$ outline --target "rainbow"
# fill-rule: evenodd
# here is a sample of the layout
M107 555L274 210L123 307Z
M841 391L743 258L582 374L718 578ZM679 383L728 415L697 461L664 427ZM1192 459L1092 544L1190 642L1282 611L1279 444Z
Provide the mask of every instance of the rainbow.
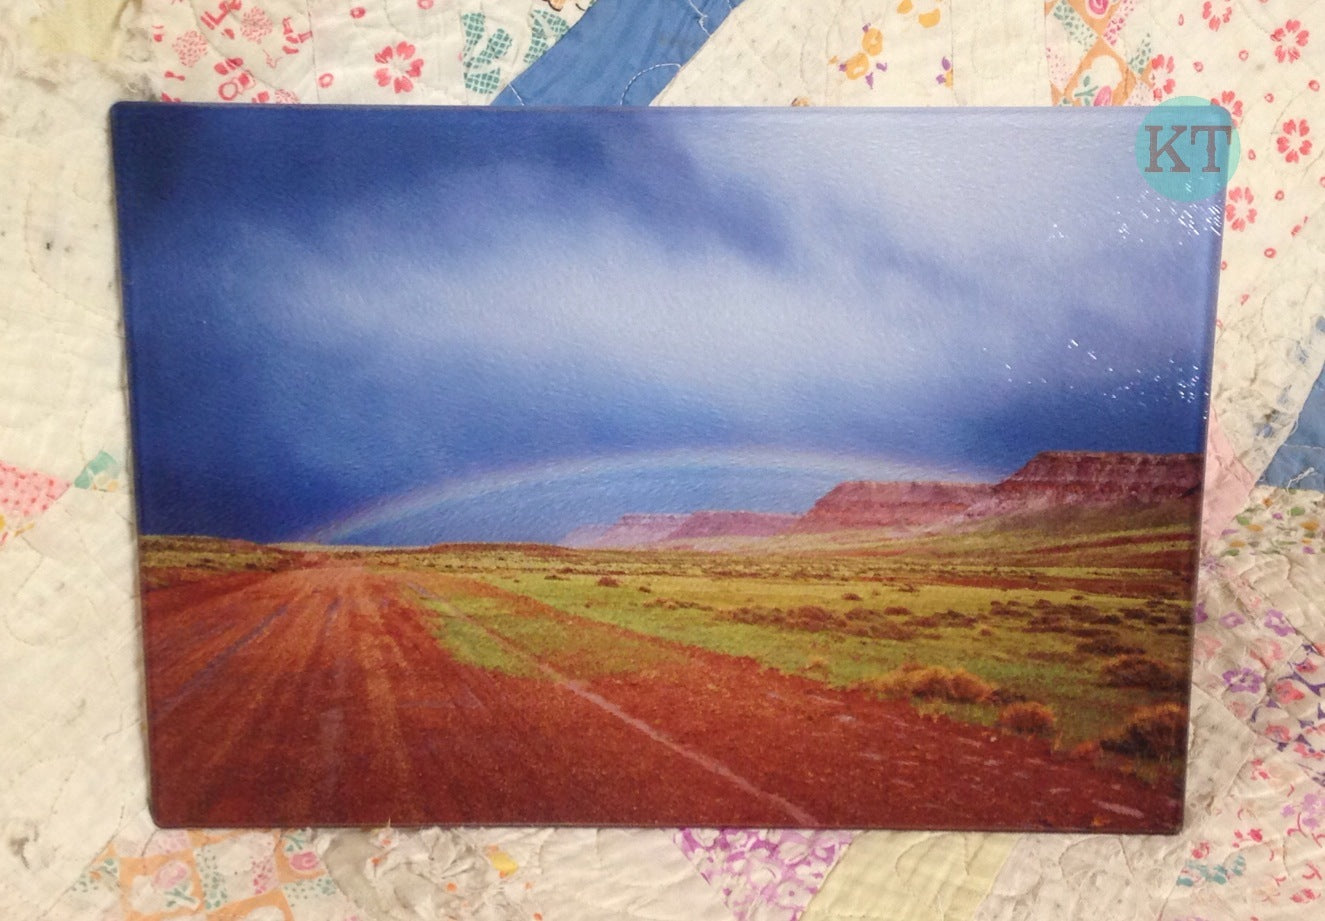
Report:
M694 472L727 472L794 477L813 477L834 482L853 480L940 480L981 481L997 476L987 471L941 469L882 457L766 448L731 450L676 449L658 452L640 452L556 461L490 471L463 478L452 479L379 500L320 526L304 536L304 540L320 543L341 543L362 532L402 521L451 503L499 495L506 492L632 473Z

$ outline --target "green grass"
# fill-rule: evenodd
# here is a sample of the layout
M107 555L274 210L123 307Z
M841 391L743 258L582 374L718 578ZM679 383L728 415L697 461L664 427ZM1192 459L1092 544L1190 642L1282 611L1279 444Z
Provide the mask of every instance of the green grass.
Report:
M551 616L531 617L513 613L500 599L459 595L442 601L423 599L423 604L437 613L433 634L462 661L511 674L550 678L534 664L534 658L579 679L630 673L662 674L665 669L684 660L684 654L629 634L622 636L616 631L590 628Z
M490 633L472 622L439 612L432 630L433 634L460 662L523 677L536 677L540 671L526 658L513 653L509 648L493 638ZM424 601L425 606L437 610L436 602Z
M1068 631L1092 630L1182 669L1187 657L1187 636L1160 633L1149 617L1175 627L1186 623L1186 606L1174 601L1158 607L1148 596L1092 591L1072 584L1105 578L1126 582L1138 570L1111 563L1143 550L1172 548L1172 524L1086 535L972 534L956 538L894 542L906 555L707 553L680 551L560 551L547 556L508 546L428 553L396 563L466 575L536 600L584 621L729 655L751 657L765 666L837 687L851 687L909 662L963 668L999 687L1002 700L1027 699L1049 705L1057 715L1059 739L1064 746L1100 738L1116 730L1134 709L1186 695L1104 685L1098 671L1109 656L1078 652L1078 645L1092 638ZM635 643L615 629L598 634L547 618L513 617L496 598L451 599L493 631L526 648L589 675L666 668L666 655L648 642ZM794 629L787 613L810 605L831 619L863 607L911 632L904 640L852 635L833 629ZM992 727L1002 704L924 701L919 708ZM510 669L498 653L484 652L462 633L446 643L454 649L468 642L470 660ZM997 580L1035 576L1054 587L998 587ZM1058 548L1051 565L1036 567L1026 562L1050 546ZM763 611L764 622L744 622L732 613L741 607ZM1145 577L1183 582L1171 573L1148 568ZM975 619L968 625L944 621L949 610ZM1102 540L1127 537L1130 543L1100 547ZM955 577L994 584L953 584ZM882 614L887 608L904 608L910 613ZM597 584L607 574L618 586ZM1105 614L1118 623L1096 623Z

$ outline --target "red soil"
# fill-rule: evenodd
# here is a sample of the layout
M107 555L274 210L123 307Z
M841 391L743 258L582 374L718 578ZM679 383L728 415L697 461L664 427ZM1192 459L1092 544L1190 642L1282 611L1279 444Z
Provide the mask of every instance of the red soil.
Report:
M908 706L770 671L752 660L715 654L597 624L470 580L374 573L348 565L269 573L239 573L147 591L144 598L154 815L163 826L244 825L482 823L788 826L793 825L1168 830L1181 819L1175 791L1152 788L1135 778L1056 756L1046 744L918 714ZM510 617L544 618L659 648L669 667L595 677L563 651L555 657L501 642L528 661L532 677L520 677L462 664L430 632L436 615L418 606L412 584L445 599L449 592L510 599Z

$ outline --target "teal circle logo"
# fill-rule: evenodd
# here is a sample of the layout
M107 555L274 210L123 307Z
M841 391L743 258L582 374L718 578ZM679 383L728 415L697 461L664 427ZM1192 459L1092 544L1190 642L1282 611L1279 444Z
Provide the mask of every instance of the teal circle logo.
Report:
M1227 185L1240 159L1240 139L1230 113L1200 97L1175 97L1150 110L1138 129L1135 141L1136 164L1141 174L1156 191L1170 199L1187 202L1202 201L1222 192Z

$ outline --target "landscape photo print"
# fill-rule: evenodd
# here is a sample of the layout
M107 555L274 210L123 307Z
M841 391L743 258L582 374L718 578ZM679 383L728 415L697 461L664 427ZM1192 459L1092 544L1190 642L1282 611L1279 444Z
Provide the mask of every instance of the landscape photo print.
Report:
M1187 737L1189 661L1222 201L1172 202L1146 184L1133 153L1141 111L291 108L119 104L112 119L129 366L153 814L162 826L523 824L859 827L1170 832L1181 825Z

